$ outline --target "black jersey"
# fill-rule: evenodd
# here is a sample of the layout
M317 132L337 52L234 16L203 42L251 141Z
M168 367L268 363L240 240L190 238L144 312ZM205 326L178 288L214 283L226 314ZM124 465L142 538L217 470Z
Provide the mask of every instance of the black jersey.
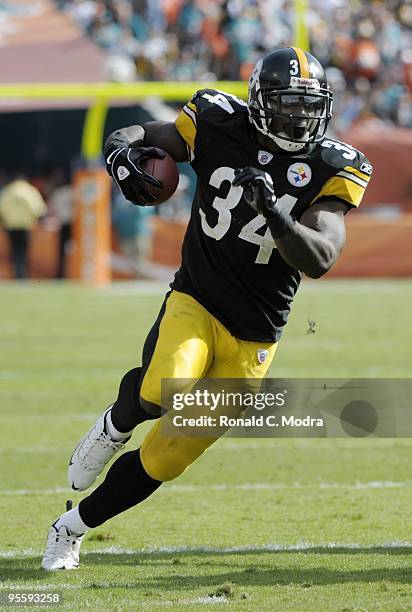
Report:
M218 318L235 337L246 340L268 342L277 341L287 320L292 301L300 283L301 273L287 264L280 255L264 217L253 210L244 200L242 187L232 187L235 170L249 165L267 171L272 177L278 203L298 220L304 211L314 203L322 199L342 201L352 208L359 205L373 169L364 155L349 145L328 138L296 154L266 151L259 144L249 121L246 103L234 96L214 90L206 89L197 92L189 103L184 106L176 121L176 127L188 146L192 165L197 175L197 187L191 214L182 249L182 264L175 277L172 288L190 294L212 314Z

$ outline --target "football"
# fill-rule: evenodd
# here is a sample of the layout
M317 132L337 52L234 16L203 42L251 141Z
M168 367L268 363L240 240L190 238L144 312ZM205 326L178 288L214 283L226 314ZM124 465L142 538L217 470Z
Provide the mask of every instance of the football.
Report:
M163 183L163 186L160 190L151 186L146 186L146 189L157 199L149 205L154 206L161 204L170 198L176 190L179 180L179 171L176 163L170 155L164 151L165 155L164 159L156 158L149 158L142 163L142 169Z

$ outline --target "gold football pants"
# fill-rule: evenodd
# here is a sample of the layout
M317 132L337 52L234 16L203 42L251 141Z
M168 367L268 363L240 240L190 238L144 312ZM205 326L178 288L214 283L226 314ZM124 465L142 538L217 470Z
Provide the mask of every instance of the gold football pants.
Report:
M161 405L161 380L167 378L195 379L204 378L239 378L262 379L270 366L278 344L246 341L237 339L212 315L191 296L173 290L166 302L164 313L158 320L153 342L152 353L141 382L140 397L142 404ZM140 451L141 461L148 474L153 478L160 481L167 481L176 478L218 438L173 436L163 433L167 416L158 419L143 441ZM263 349L267 351L267 356L263 363L259 363L258 352Z

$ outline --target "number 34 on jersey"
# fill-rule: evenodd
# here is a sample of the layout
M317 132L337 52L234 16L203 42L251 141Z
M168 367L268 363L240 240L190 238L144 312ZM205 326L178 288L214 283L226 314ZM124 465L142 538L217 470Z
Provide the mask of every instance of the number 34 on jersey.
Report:
M232 215L231 211L239 204L243 194L243 187L233 187L232 182L235 176L235 169L225 166L216 169L212 174L208 183L213 187L219 189L225 182L229 182L230 187L226 197L216 196L212 202L212 206L218 213L217 223L213 226L208 223L205 212L199 207L202 230L207 236L216 240L220 240L225 236L229 229L232 221ZM268 226L264 235L256 233L267 224L266 220L263 215L258 214L240 230L238 238L258 246L259 247L255 260L255 264L268 264L272 253L276 246L274 239ZM282 207L287 213L291 211L297 199L287 194L278 199L278 205Z

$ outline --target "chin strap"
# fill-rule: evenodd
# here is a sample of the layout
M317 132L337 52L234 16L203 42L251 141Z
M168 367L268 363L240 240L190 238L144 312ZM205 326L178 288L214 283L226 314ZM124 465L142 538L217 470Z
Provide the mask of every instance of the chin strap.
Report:
M259 133L273 141L280 148L285 151L290 152L297 152L303 149L308 143L306 142L299 142L291 141L281 137L271 134L259 127L252 117L249 114L249 120L251 124Z
M277 146L286 151L291 152L296 152L301 150L309 143L305 142L290 141L284 138L273 135L272 137Z

